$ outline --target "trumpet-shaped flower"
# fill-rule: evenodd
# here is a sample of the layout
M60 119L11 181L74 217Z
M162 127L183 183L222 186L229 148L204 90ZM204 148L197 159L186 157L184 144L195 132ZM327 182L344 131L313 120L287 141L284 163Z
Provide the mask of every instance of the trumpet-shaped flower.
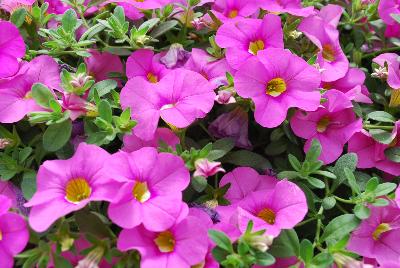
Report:
M304 151L308 151L311 145L312 140L315 139L319 141L322 149L319 158L321 160L326 164L332 163L334 161L342 154L343 147L354 134L362 129L362 119L357 119L352 107L353 107L351 102L344 93L336 90L330 90L322 96L327 99L319 109L314 112L309 112L297 111L291 119L290 124L295 134L307 140L304 147Z
M300 0L281 0L277 1L273 0L259 0L259 5L264 9L270 12L277 13L288 13L292 15L302 17L306 17L311 15L315 13L313 7L307 7L303 8Z
M378 13L381 19L387 24L385 32L385 36L388 37L399 37L400 33L400 28L397 21L390 15L395 14L400 14L400 1L398 0L383 0L379 1L378 9Z
M2 78L9 77L17 73L19 69L19 65L18 59L23 57L25 54L25 44L23 39L19 32L18 28L10 22L6 21L0 21L0 75L0 79Z
M154 52L150 50L146 49L141 49L132 53L129 57L127 61L126 73L128 78L141 77L150 82L151 83L156 83L164 77L168 71L168 70L164 65L159 62L158 58L154 56Z
M395 53L384 53L373 59L373 62L377 63L383 68L387 69L387 81L388 85L392 88L391 97L389 105L391 107L396 107L400 105L400 62L398 59L399 55Z
M123 73L124 69L121 61L119 57L110 53L106 52L101 53L96 50L90 50L91 57L85 58L85 63L87 64L87 68L90 74L90 75L94 77L96 81L100 81L108 79L111 72L119 73Z
M280 17L272 14L268 14L262 19L243 19L223 24L218 30L216 36L216 43L221 47L226 49L226 57L227 61L232 68L237 70L246 60L259 54L259 52L271 47L276 48L283 48L283 34Z
M24 205L27 207L32 207L29 216L29 224L36 232L42 232L48 229L57 219L70 213L81 209L87 205L90 201L110 201L114 199L118 190L118 185L110 181L109 173L105 168L105 162L109 161L110 155L103 149L94 145L88 145L82 142L78 147L73 157L67 160L52 160L46 161L40 166L37 177L37 191L32 198Z
M133 228L143 223L144 227L149 230L156 231L162 231L171 227L186 208L186 204L182 202L182 191L188 186L190 179L190 175L183 161L180 157L167 153L158 153L155 148L147 147L131 153L121 152L114 154L108 163L110 167L109 173L109 177L117 181L121 184L118 195L109 207L108 214L111 220L115 223L124 228Z
M133 133L128 135L125 135L123 139L123 146L122 150L128 152L132 152L140 149L144 147L152 147L157 148L160 146L160 142L162 142L169 146L173 148L180 142L178 137L168 128L158 128L156 131L153 139L147 141L143 140L138 137Z
M156 84L150 83L141 78L137 77L130 79L121 92L121 104L124 109L130 107L132 112L132 119L136 120L138 124L134 129L135 135L145 140L151 140L154 136L160 116L166 123L178 128L184 128L188 126L198 118L203 118L212 108L214 103L215 95L213 90L214 86L198 73L183 69L176 69L171 71Z
M271 128L280 125L286 117L287 110L292 107L297 107L307 111L314 111L318 108L320 101L320 94L318 88L320 84L320 75L316 68L310 65L298 56L294 55L288 50L271 48L264 51L259 52L257 58L252 58L246 61L237 72L235 76L235 88L240 96L244 98L251 98L255 104L255 120L260 124L265 127Z
M14 267L14 257L24 249L28 242L29 238L29 233L26 222L23 217L17 214L12 212L8 212L12 205L12 201L6 196L0 194L0 263L2 268L10 268Z
M250 16L256 13L260 8L256 0L249 0L245 1L239 0L215 0L212 8L213 8L212 12L216 15L217 18L223 22L226 22L230 20L236 20Z
M141 255L141 268L152 268L157 267L162 268L177 267L192 267L204 261L207 252L208 246L207 228L203 222L197 217L189 215L169 228L159 232L153 232L148 230L142 225L136 227L132 229L123 229L118 238L117 246L119 250L124 251L135 249L139 251Z

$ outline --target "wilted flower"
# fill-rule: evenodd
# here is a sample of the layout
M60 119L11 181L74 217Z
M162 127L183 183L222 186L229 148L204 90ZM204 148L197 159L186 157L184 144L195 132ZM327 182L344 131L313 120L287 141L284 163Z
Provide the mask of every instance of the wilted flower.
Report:
M189 57L190 53L183 48L182 44L177 43L173 44L172 44L166 54L160 58L160 62L164 64L166 67L170 69L176 67L181 67L186 61Z
M214 175L219 172L225 172L225 170L221 167L221 163L219 162L215 162L207 160L209 159L203 158L205 159L200 159L196 160L195 165L196 169L193 175L194 176L201 176L206 178Z

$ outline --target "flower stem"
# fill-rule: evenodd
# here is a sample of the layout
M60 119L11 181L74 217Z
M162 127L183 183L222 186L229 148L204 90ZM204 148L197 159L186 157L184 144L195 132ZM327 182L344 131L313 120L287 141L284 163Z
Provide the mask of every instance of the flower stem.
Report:
M376 129L389 130L393 130L393 126L382 126L378 125L364 124L363 128L364 127L366 129Z

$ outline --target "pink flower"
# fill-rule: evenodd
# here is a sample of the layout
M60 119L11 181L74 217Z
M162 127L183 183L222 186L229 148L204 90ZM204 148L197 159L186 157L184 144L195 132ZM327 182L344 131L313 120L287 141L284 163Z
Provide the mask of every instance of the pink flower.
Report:
M113 3L115 3L123 7L125 12L126 16L132 20L136 20L141 18L144 16L141 10L148 10L161 8L165 6L171 2L171 0L137 0L133 1L129 0L110 0L105 2L104 3L104 4Z
M400 14L400 1L398 0L381 0L380 2L379 0L378 11L379 15L382 20L387 24L387 27L385 32L385 36L388 37L399 37L400 35L398 22L390 15L393 14Z
M0 194L0 252L1 268L10 268L14 267L14 262L13 258L24 249L28 242L29 238L29 232L25 221L23 217L15 213L8 212L12 205L12 201L6 196Z
M396 190L395 195L395 202L396 202L398 207L400 208L400 185L399 185Z
M372 101L369 97L369 92L364 84L365 78L365 73L361 69L355 68L349 68L349 69L345 76L335 81L327 82L323 82L321 87L328 90L333 89L339 90L345 94L349 99L357 102L366 103L372 103Z
M202 75L208 80L213 83L217 87L221 85L227 84L226 77L226 72L234 72L227 63L226 59L222 59L218 60L214 58L205 51L200 49L193 48L190 57L186 63L184 67L189 70L195 71Z
M126 74L128 78L141 77L148 81L152 83L156 83L164 77L168 73L168 69L166 69L164 65L160 63L156 57L154 56L154 52L151 50L145 49L141 49L132 53L129 57L127 61Z
M228 221L235 226L243 233L246 229L247 225L250 220L254 222L254 230L261 230L266 229L266 234L277 237L282 229L291 229L304 218L308 211L306 197L300 188L295 184L286 180L280 180L273 189L268 189L250 192L241 200L226 207L221 206L216 209L220 214L223 221Z
M67 160L54 160L46 161L40 166L37 177L37 191L29 202L24 205L27 207L32 207L29 217L30 226L37 232L42 232L48 229L57 219L70 213L81 209L87 205L90 201L100 201L104 200L109 201L113 200L118 190L118 185L110 181L109 172L104 168L104 164L109 161L110 155L103 149L94 145L89 145L81 143L78 148L73 157Z
M120 59L118 56L107 52L100 53L96 50L92 49L89 52L91 53L91 57L85 58L85 63L87 64L87 68L90 74L90 75L94 77L96 81L100 81L104 80L109 79L109 74L113 72L120 73L124 73L124 68Z
M215 0L212 8L213 8L212 12L216 15L217 18L223 22L226 22L230 20L236 20L250 16L254 14L258 11L260 7L257 3L257 0L249 0L245 1L241 0Z
M275 187L278 182L276 178L270 176L264 175L259 175L257 171L249 167L238 167L223 176L220 182L220 188L229 183L231 184L225 196L232 204L236 204L251 193L256 191L265 190L271 190Z
M0 9L3 9L12 14L12 13L18 9L23 8L24 8L27 10L31 10L32 6L35 2L35 0L2 0L0 3Z
M124 135L123 140L123 146L122 150L126 152L132 152L140 149L144 147L152 147L157 148L160 146L160 142L162 142L173 148L180 143L179 139L170 129L166 128L158 128L156 131L153 139L147 141L143 140L138 137L133 133L129 135Z
M149 230L156 231L161 231L165 230L173 225L177 219L187 208L186 204L182 202L182 191L189 185L190 179L190 175L183 161L180 157L167 153L158 153L155 148L146 147L131 153L121 152L115 153L108 162L110 169L108 176L120 183L119 192L115 199L109 206L108 215L113 222L124 228L133 228L143 223L144 227Z
M232 91L228 90L220 90L219 89L218 94L215 99L216 102L220 104L229 104L237 102L233 96L234 93Z
M252 146L248 138L248 113L240 107L236 107L235 109L227 113L224 113L221 115L210 124L208 128L209 132L214 136L218 138L222 138L229 137L235 140L235 146L246 149L250 149Z
M320 74L315 68L311 66L301 58L293 54L287 50L271 48L264 51L259 52L257 58L252 58L245 62L238 71L235 76L235 88L238 94L244 98L251 98L255 104L255 120L264 127L271 128L276 127L282 123L286 118L287 110L292 107L297 107L307 111L313 111L318 108L320 101L320 94L318 88L320 84Z
M342 9L334 5L329 5L320 10L320 14L303 19L298 28L301 31L317 46L319 50L316 63L318 63L321 69L321 77L323 82L329 82L337 80L345 76L349 67L348 59L342 50L339 41L339 33L336 27L340 17L337 12L342 13Z
M36 83L41 83L47 86L52 90L55 89L60 91L60 74L58 66L54 59L48 56L40 56L23 65L16 76L11 79L0 81L0 122L5 123L11 123L16 122L24 118L24 116L31 112L44 110L38 105L32 97L31 92L32 85Z
M281 0L277 1L273 0L258 0L260 7L270 12L279 13L288 13L295 16L306 17L315 13L313 7L309 7L303 8L300 0Z
M319 158L322 161L326 164L330 164L342 154L343 148L348 141L354 134L362 129L362 119L357 119L355 114L352 108L353 106L350 100L342 92L335 90L329 90L322 96L328 100L323 103L322 107L318 108L315 112L305 112L298 110L291 119L290 124L292 129L297 136L307 139L304 147L304 151L308 151L311 145L312 140L315 139L319 141L322 149Z
M169 69L176 68L180 68L184 66L184 65L187 61L190 55L190 52L186 51L183 46L184 45L177 43L175 43L170 45L168 51L159 53L156 57L160 57L159 61L163 64Z
M0 195L2 195L8 197L11 202L11 207L15 208L17 205L17 197L14 189L14 185L10 182L6 181L1 181L0 179Z
M385 67L385 64L387 64L387 82L390 87L395 90L400 89L400 62L398 59L399 55L395 53L384 53L373 59L373 63L374 62L378 64L382 67Z
M132 119L136 120L138 124L134 129L135 135L145 140L152 139L157 128L158 122L160 117L167 123L178 128L184 128L188 126L198 118L203 118L211 109L214 103L215 94L213 90L213 85L207 81L204 77L199 74L192 71L181 69L175 69L170 72L156 84L150 83L141 78L137 77L130 79L121 92L121 104L124 110L130 106L132 113Z
M49 5L48 12L51 14L62 14L69 9L69 8L68 4L65 3L60 0L46 0L43 2L47 2Z
M398 262L400 259L400 249L398 239L400 236L400 208L395 205L391 200L389 206L381 207L370 206L371 214L369 218L362 221L358 228L352 232L350 239L347 246L347 249L365 257L374 258L380 263L390 261Z
M393 162L387 159L384 153L386 149L397 145L397 141L393 144L388 144L390 145L380 143L374 140L370 134L366 130L362 130L354 134L348 143L348 151L356 153L358 155L358 159L357 168L376 168L392 175L399 176L400 174L400 163ZM397 137L398 129L400 126L400 121L397 121L391 137Z
M18 59L24 57L26 48L25 49L25 44L23 39L19 32L18 28L10 22L6 21L0 21L0 66L2 66L0 69L0 79L11 76L17 73L19 68L19 64Z
M199 159L195 161L195 165L196 169L193 175L194 176L201 176L206 178L214 175L219 172L225 172L225 170L221 167L221 163L220 162L216 162L210 161L207 159Z
M216 36L216 43L221 47L226 49L226 57L227 61L231 67L237 70L246 60L253 57L265 49L273 47L276 48L283 48L283 34L281 26L281 21L279 17L268 13L263 19L243 19L236 21L223 24L218 30Z
M125 251L135 249L139 251L141 255L141 268L149 268L190 267L200 263L204 260L207 253L208 246L207 227L197 217L189 216L165 230L160 232L152 232L146 229L141 225L132 229L125 229L120 233L117 244L118 250Z
M72 93L64 92L63 95L61 104L64 110L68 110L70 112L70 116L71 120L75 120L81 116L86 114L87 111L86 106L87 108L87 103L86 99Z

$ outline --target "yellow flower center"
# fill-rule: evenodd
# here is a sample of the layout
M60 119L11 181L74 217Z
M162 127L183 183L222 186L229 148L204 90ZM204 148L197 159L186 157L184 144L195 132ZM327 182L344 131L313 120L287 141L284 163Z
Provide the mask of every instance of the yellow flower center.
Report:
M330 121L329 117L325 116L323 117L318 121L317 126L317 130L320 134L321 133L325 132L327 128L330 123Z
M323 45L322 55L325 60L330 61L334 61L335 59L335 54L336 54L334 49L332 45L328 44L324 44L326 45Z
M134 187L133 190L133 195L136 200L142 203L143 203L150 199L151 195L146 182L137 182Z
M65 195L66 200L72 203L77 204L83 200L84 200L90 197L92 190L86 179L82 178L77 178L69 181L66 186L66 197Z
M287 90L286 84L284 80L281 78L274 78L268 82L266 89L266 94L276 97L280 95Z
M166 231L159 233L157 237L154 240L155 244L157 245L160 252L164 253L168 253L173 251L175 246L175 240L173 234L169 231Z
M191 266L191 268L204 268L205 266L205 262L203 262L205 261L201 262L198 264Z
M231 10L228 15L229 18L233 18L237 17L238 13L238 10L234 10L236 9L232 10Z
M400 89L393 89L391 92L391 96L389 104L389 107L393 107L392 108L400 106Z
M374 240L378 241L380 237L383 233L388 231L391 230L390 225L386 223L381 223L375 230L372 235Z
M140 2L144 2L146 0L135 0L133 1Z
M152 83L157 83L158 81L158 77L154 74L150 72L147 74L147 80Z
M263 50L264 50L265 46L264 42L261 40L255 40L257 41L250 42L249 47L249 53L254 54L252 55L257 55L258 51Z
M3 239L3 235L0 229L0 241Z
M275 223L276 215L272 210L268 208L265 208L258 212L257 217L261 218L263 220L267 223L272 225L273 224Z
M323 89L328 90L332 89L333 87L331 83L324 83L323 85Z

